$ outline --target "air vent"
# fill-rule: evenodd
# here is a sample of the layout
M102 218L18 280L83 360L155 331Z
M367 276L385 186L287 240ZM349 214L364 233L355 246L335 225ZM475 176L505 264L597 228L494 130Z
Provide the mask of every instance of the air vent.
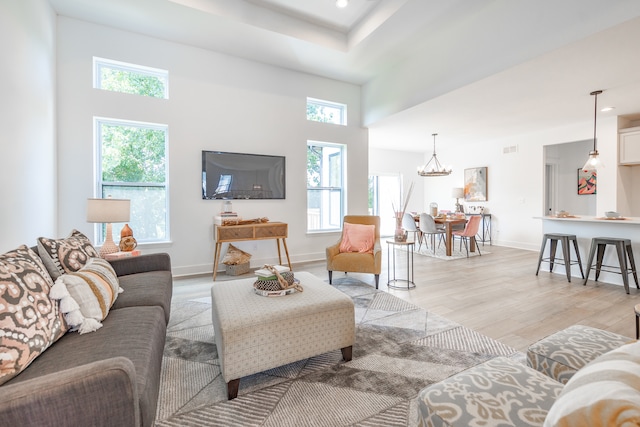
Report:
M516 145L512 145L514 146L509 146L503 147L503 154L507 154L516 153L518 152L518 146Z

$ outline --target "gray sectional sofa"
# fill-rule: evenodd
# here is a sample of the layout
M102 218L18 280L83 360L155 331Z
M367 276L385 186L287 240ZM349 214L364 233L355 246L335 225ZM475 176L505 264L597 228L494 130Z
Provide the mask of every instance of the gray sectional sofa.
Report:
M90 333L67 332L40 355L22 372L0 386L0 425L20 426L150 426L154 424L159 391L161 365L172 294L171 260L167 254L151 254L111 261L123 289L98 330Z
M418 423L419 427L488 426L527 426L552 427L640 425L640 343L618 334L582 325L574 325L551 335L531 345L527 353L527 365L504 357L497 357L427 387L420 392L418 398Z

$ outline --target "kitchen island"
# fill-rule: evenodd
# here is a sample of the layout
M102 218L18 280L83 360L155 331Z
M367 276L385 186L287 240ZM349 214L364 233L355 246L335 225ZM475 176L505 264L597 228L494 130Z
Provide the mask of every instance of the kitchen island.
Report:
M589 273L586 268L592 237L626 238L631 240L636 261L640 260L640 217L627 217L620 219L614 219L602 217L584 216L570 216L566 217L547 216L543 217L536 217L543 220L543 233L563 233L576 234L585 276ZM602 271L598 281L623 286L622 276L618 274ZM614 266L619 266L616 252L614 246L608 246L605 252L603 264ZM557 263L553 270L555 274L565 274L564 266ZM593 285L595 278L595 270L589 275L590 279L586 286ZM541 271L549 271L549 264L541 266ZM572 272L572 276L580 278L578 269ZM635 286L631 285L631 292L633 295ZM547 246L545 257L549 256ZM579 280L575 282L582 284L584 282ZM639 289L634 292L640 293ZM633 284L633 279L629 282Z

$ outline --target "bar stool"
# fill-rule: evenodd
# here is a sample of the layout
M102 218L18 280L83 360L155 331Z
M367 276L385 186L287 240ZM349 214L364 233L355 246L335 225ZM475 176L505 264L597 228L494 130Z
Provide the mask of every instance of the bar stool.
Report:
M622 275L626 293L629 294L628 274L633 273L636 286L640 290L630 239L618 238L597 237L592 239L587 266L587 276L583 284L586 285L592 265L593 259L597 248L597 263L595 268L596 272L595 280L597 281L600 274L601 270ZM604 269L601 267L612 268L616 268L616 266L602 265L606 245L615 245L617 252L619 264L618 268L621 271ZM629 262L627 265L627 258Z
M580 254L578 246L576 235L560 233L546 233L543 237L543 241L541 247L536 275L538 275L540 268L542 262L550 262L550 272L553 272L554 262L565 266L566 274L568 281L571 282L571 265L576 264L579 266L582 278L585 278L581 262ZM562 244L563 255L562 262L556 258L556 249L559 240ZM545 247L548 239L551 241L550 252L550 256L547 258L543 258ZM571 260L569 244L572 240L577 260L575 261Z

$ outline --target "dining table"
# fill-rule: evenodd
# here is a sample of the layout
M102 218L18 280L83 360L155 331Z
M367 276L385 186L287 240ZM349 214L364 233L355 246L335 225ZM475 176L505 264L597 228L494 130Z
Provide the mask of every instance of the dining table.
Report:
M434 222L437 224L445 224L446 240L446 256L452 256L453 238L452 232L455 225L462 224L462 225L466 224L467 220L465 217L454 217L445 216L441 217L434 217ZM469 250L474 253L475 249L475 237L472 237L469 246L470 246Z
M434 217L434 222L437 224L441 224L445 226L446 239L445 243L446 249L446 256L452 256L453 239L453 235L452 233L455 225L461 224L464 225L467 221L466 217L458 216L447 216L443 215ZM475 253L475 235L470 242L470 251ZM419 215L414 214L414 219L419 227Z

